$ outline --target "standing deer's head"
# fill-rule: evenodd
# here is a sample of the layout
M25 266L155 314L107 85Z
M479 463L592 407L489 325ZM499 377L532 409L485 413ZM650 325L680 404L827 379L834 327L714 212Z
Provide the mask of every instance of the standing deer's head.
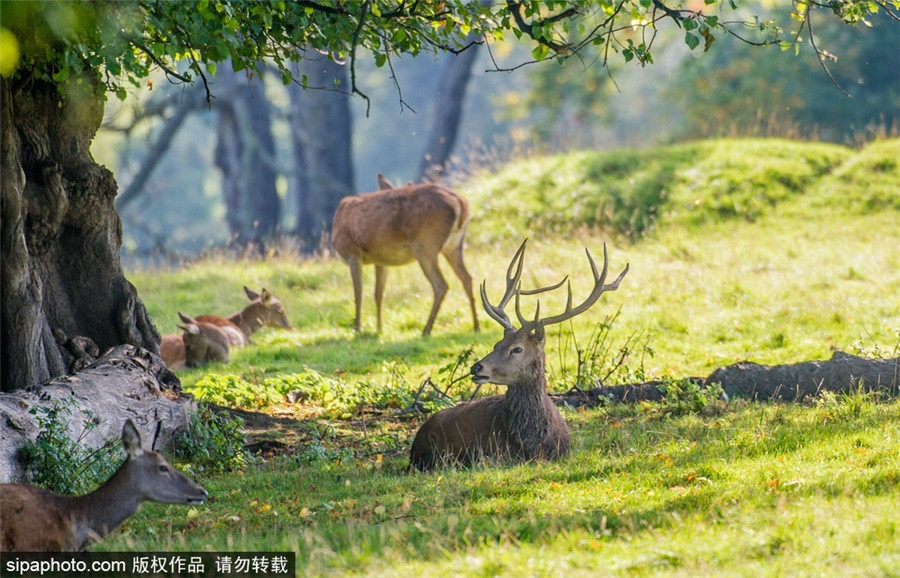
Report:
M526 385L544 381L543 371L545 326L562 322L577 316L592 306L604 292L616 290L629 269L628 263L614 282L606 285L605 281L608 271L608 257L605 242L603 268L599 273L590 251L586 249L594 280L594 287L590 295L578 306L573 307L571 282L568 283L568 298L565 311L558 315L540 318L540 301L536 304L535 317L529 321L522 316L520 308L520 296L537 294L558 288L568 281L568 276L555 285L529 290L522 290L520 284L526 240L519 247L507 270L506 292L497 306L491 305L486 294L486 283L481 284L481 300L487 314L504 328L504 336L494 347L492 352L472 367L471 371L474 381L478 384L490 382L501 385ZM514 327L504 310L512 297L515 297L515 311L520 324L519 328Z

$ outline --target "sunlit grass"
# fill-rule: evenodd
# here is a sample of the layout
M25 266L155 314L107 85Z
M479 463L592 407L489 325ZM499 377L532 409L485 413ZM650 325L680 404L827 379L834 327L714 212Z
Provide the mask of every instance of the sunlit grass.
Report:
M252 346L232 352L231 362L178 373L189 392L202 380L232 375L254 384L310 372L311 378L333 380L362 402L353 407L328 408L322 401L272 405L266 411L281 420L269 431L252 430L252 438L285 441L287 454L238 472L202 478L212 497L204 507L189 509L151 504L99 546L104 549L289 550L296 552L301 575L446 576L732 576L895 575L900 563L900 508L895 497L900 477L900 403L861 393L826 397L805 405L760 404L743 400L717 401L697 412L658 403L563 411L572 431L573 453L562 462L480 467L425 475L407 473L407 451L422 418L373 399L390 392L407 403L428 377L458 399L474 390L464 373L499 340L502 330L479 309L484 331L473 334L468 303L449 267L442 267L451 286L430 338L420 336L432 300L430 287L416 264L391 270L385 300L383 333L376 335L372 270L367 270L362 334L354 334L352 292L348 268L335 257L304 258L286 251L261 260L204 259L172 270L133 269L127 272L162 332L174 331L179 309L189 314L234 312L246 303L241 286L266 287L283 300L294 330L266 329L254 335ZM522 239L528 237L523 286L547 285L570 275L576 300L590 292L586 246L598 260L607 242L612 276L631 264L622 286L572 322L549 330L546 345L550 390L563 392L574 384L576 352L603 323L611 322L609 349L633 349L617 378L706 376L717 367L744 359L770 364L829 358L835 350L895 357L900 346L900 222L891 196L898 169L889 167L896 141L859 153L837 147L804 148L796 143L753 141L739 160L740 143L705 143L649 153L647 184L673 175L677 202L637 236L626 230L587 227L549 215L546 220L520 220L519 197L529 212L562 210L553 187L586 181L585 176L545 174L562 166L602 167L626 183L629 163L640 163L640 153L623 153L604 159L536 160L497 179L520 175L520 183L491 205L485 203L497 181L471 193L476 211L465 260L476 282L486 279L488 295L496 300L504 289L506 265ZM747 192L727 185L755 163L759 175L791 172L791 155L798 156L796 178L784 178L756 213L712 216L708 204L685 202L687 192L709 201ZM678 167L688 162L704 167L694 191ZM562 310L565 292L541 296L541 311ZM873 182L871 167L880 166L893 186ZM313 446L331 453L314 460L301 450ZM840 163L854 158L863 177ZM841 191L851 191L857 201L845 206ZM716 163L696 151L719 150ZM433 389L426 388L428 403L437 404ZM527 189L537 179L541 194ZM456 374L446 371L461 358ZM870 189L878 202L864 201ZM535 303L524 301L526 317Z

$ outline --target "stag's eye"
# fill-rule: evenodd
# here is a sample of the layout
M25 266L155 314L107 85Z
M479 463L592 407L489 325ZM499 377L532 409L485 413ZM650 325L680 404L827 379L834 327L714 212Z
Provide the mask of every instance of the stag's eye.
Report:
M519 346L515 346L517 347L512 348L510 352L512 354L520 354L523 352L523 348Z
M168 466L164 465L159 465L158 468L159 472L162 473L166 474L169 473L169 469Z

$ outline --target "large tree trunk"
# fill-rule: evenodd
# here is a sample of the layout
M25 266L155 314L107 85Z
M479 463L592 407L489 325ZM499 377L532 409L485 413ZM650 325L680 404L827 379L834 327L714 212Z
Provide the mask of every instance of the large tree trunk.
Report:
M472 67L480 52L476 44L460 53L447 55L449 59L447 63L436 92L434 105L432 110L429 134L424 154L420 161L417 181L438 180L447 167L451 153L455 145L462 115L464 99L471 76ZM466 39L466 43L475 43L481 38L471 32ZM490 0L479 0L484 6L490 5Z
M323 57L301 61L301 69L308 79L308 90L293 91L295 113L292 122L292 133L295 144L295 155L303 155L303 161L297 164L307 170L296 178L304 180L294 188L298 195L298 215L296 231L303 241L305 250L314 251L322 244L341 198L354 192L354 180L352 158L352 119L349 106L349 94L334 89L342 90L349 85L346 67Z
M269 105L266 99L264 83L260 79L250 85L245 71L235 73L227 66L223 66L216 78L228 94L228 98L219 98L215 101L219 114L215 160L222 173L222 187L227 209L226 216L232 243L240 245L255 244L277 232L280 221L280 204L276 190L275 150L271 127Z
M104 102L91 93L95 83L69 84L86 88L83 94L69 94L61 98L56 85L29 78L0 80L0 130L2 134L2 165L0 171L2 198L2 263L0 323L0 355L3 392L38 384L84 365L90 356L115 345L130 344L158 352L159 335L132 285L125 279L120 262L121 223L113 205L118 187L111 172L95 163L88 148L102 118Z
M463 104L473 65L479 54L476 45L458 54L450 54L435 94L435 100L431 114L429 134L424 154L420 161L417 181L437 180L444 171L450 160L451 153L456 142L463 109Z

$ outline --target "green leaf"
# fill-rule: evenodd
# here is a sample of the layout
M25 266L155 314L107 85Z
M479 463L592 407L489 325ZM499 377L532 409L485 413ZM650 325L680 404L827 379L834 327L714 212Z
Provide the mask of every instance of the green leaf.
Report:
M68 79L70 70L67 66L64 66L52 76L54 82L59 83L63 83Z
M543 44L537 44L531 53L533 58L539 61L545 59L549 52L549 50L547 46Z
M699 45L700 41L699 37L691 33L685 33L685 42L692 51Z

